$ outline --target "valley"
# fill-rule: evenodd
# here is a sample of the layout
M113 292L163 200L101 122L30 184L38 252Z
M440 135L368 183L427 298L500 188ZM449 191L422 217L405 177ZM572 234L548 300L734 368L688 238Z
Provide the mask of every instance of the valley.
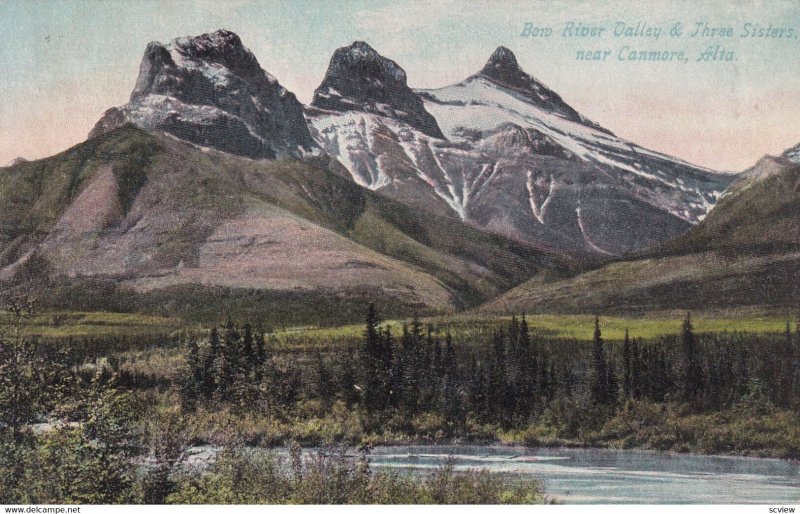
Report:
M147 44L128 103L108 108L82 143L43 160L18 159L0 170L0 475L0 503L550 503L580 480L550 485L531 479L527 465L511 476L452 464L437 451L398 467L426 469L395 474L397 444L414 453L441 446L508 455L511 460L537 452L575 463L554 474L594 473L612 460L636 487L677 459L668 494L644 499L664 502L708 501L701 490L683 488L700 462L706 488L718 482L727 461L705 455L748 456L733 479L758 482L757 491L733 499L747 501L792 490L800 456L800 319L800 153L796 145L737 174L720 173L629 142L577 111L563 97L525 70L512 50L500 45L462 81L436 87L414 88L403 67L360 39L335 50L308 106L266 70L237 34L224 30ZM619 27L619 37L659 39L651 27ZM629 486L622 494L577 498L594 501L635 501ZM564 30L593 33L594 27L570 24ZM666 57L631 51L634 59ZM767 466L757 458L783 459Z

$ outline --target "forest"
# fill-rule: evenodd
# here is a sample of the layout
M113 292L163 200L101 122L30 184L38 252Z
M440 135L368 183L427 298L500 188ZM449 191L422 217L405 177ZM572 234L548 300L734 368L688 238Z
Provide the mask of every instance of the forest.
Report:
M463 472L445 466L421 477L370 469L370 448L380 444L477 442L539 446L584 446L800 458L800 335L788 321L784 333L696 333L688 312L679 333L642 338L627 330L622 340L604 341L601 317L595 317L592 342L553 336L531 324L524 314L496 320L488 332L460 331L415 318L401 322L384 322L374 305L368 306L361 335L340 343L308 347L283 343L256 324L228 322L202 330L182 330L168 337L122 336L52 342L22 335L18 326L36 310L31 302L19 301L9 305L17 326L0 343L0 503L540 503L548 500L539 484L502 479L487 472ZM217 448L216 458L204 468L187 465L192 449L202 445ZM253 448L282 448L284 453L252 452Z

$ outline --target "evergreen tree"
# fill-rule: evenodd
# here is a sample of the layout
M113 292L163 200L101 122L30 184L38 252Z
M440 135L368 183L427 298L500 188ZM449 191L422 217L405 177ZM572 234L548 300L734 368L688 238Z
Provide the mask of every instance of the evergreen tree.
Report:
M439 378L443 377L445 373L444 362L444 357L440 338L436 337L433 343L432 362L432 369L435 376Z
M328 412L333 404L334 396L335 386L333 377L329 368L326 364L321 353L317 350L315 358L315 390L317 397L321 400L323 409Z
M550 359L548 358L548 354L543 351L539 355L538 365L537 390L538 388L537 398L539 402L544 404L548 402L552 399L552 395L555 389L554 378L554 368L550 363Z
M243 328L242 341L243 356L245 361L249 364L255 363L256 355L256 351L254 347L254 338L251 325L246 323Z
M609 354L607 358L606 377L606 383L605 387L607 404L613 406L617 404L619 393L619 386L615 370L613 364L614 360L611 352L611 348L609 348Z
M469 392L469 401L471 410L482 423L491 420L491 401L489 393L490 389L489 381L485 367L478 362L475 355L471 355L468 376L470 377Z
M215 361L220 352L220 340L218 328L215 326L210 330L209 339L208 350L205 357L203 366L204 370L202 375L203 377L203 391L205 399L210 399L216 389L213 371Z
M596 315L593 339L593 371L591 391L591 400L597 405L609 405L614 403L615 393L610 389L612 374L606 358L605 350L599 323L599 319Z
M222 338L219 350L214 357L210 372L211 372L213 387L212 399L218 402L221 402L228 398L228 390L233 382L233 363L230 358L232 352L229 348L229 342L226 338Z
M410 327L404 328L402 348L403 373L402 382L402 397L401 401L410 416L417 414L421 404L424 375L428 368L425 361L425 351L423 338L422 325L415 312Z
M536 397L537 361L531 341L528 325L524 313L519 324L518 335L518 365L519 369L517 386L518 402L517 410L519 415L523 418L527 418L533 413Z
M393 338L390 327L388 325L383 328L382 339L383 343L382 352L382 368L384 371L384 383L386 398L386 406L396 406L397 396L396 392L397 388L397 378L395 375L395 369L394 365L395 353Z
M451 332L448 330L445 335L445 348L443 358L443 366L446 372L449 371L454 371L456 367L456 358L455 349L453 345Z
M642 356L640 347L637 339L634 339L631 344L631 396L635 399L640 399L642 392Z
M697 342L693 330L690 315L688 312L682 326L681 343L684 360L683 391L683 397L685 401L692 401L702 396L703 392L703 372L698 354Z
M658 402L663 402L673 387L671 373L665 352L662 345L655 348L653 370L653 385L651 398Z
M443 378L438 401L438 410L444 418L448 428L448 435L452 436L463 431L466 425L466 414L463 401L458 385L458 378L453 370L447 370Z
M357 368L351 364L356 361L354 348L349 348L342 357L339 374L340 378L339 380L343 393L344 400L348 408L352 408L361 401L361 396L359 392L360 387L357 382L359 381L356 375Z
M257 369L265 363L268 357L266 348L266 344L263 331L259 331L254 335L255 355L255 362L257 366Z
M623 345L623 393L625 398L629 398L632 397L632 392L633 388L632 384L633 380L632 364L631 345L628 329L626 327Z
M505 420L509 417L509 412L514 402L508 385L506 353L506 337L502 328L493 335L493 351L489 371L488 395L490 402L490 407L494 416L499 418Z
M206 371L203 360L201 357L199 345L195 339L190 338L187 344L188 350L187 360L188 372L187 376L182 380L182 407L185 409L194 409L198 401L203 397L203 393L202 389L207 380L204 375Z
M370 304L368 308L361 350L361 374L360 385L362 396L362 402L368 413L375 413L384 409L388 403L389 385L389 369L386 357L390 350L386 348L384 336L379 327L380 319L374 304Z

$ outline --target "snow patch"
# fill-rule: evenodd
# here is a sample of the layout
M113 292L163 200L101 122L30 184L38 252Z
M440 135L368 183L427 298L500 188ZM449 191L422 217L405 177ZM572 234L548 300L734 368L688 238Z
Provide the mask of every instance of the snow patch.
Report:
M352 179L359 185L371 190L378 190L391 183L391 178L385 173L383 159L374 153L374 132L380 126L381 122L366 114L351 112L318 116L309 119L318 134L317 143L349 171Z
M594 251L608 255L611 255L611 253L599 247L594 243L593 243L589 237L581 215L581 210L580 206L576 207L576 212L579 228L584 239L588 246Z
M542 206L537 205L535 197L535 187L533 173L530 169L527 173L526 187L528 192L529 201L533 215L538 220L540 224L544 224L544 218L546 210L551 200L556 189L556 182L551 174L548 193L541 205Z
M516 92L498 85L479 76L474 76L458 84L434 90L419 90L427 109L436 119L447 139L471 146L475 132L491 131L504 124L511 123L536 130L550 138L581 161L597 166L612 182L630 189L633 195L657 208L671 213L690 222L697 222L697 215L707 212L705 196L695 188L696 183L688 183L692 173L702 173L711 171L687 163L681 160L640 147L628 141L544 110ZM694 200L703 206L684 214L684 207ZM641 180L648 181L651 185L641 184Z

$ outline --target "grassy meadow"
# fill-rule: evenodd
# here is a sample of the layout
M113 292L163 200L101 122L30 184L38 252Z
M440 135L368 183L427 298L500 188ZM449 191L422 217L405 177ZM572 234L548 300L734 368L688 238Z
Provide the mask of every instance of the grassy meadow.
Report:
M758 333L782 333L785 329L787 320L793 319L789 313L771 313L764 311L730 311L691 314L696 333L731 333L735 332ZM622 341L627 329L632 337L651 339L662 335L679 334L685 312L668 311L651 313L641 316L600 316L604 339L611 341ZM345 344L360 337L363 332L363 323L336 327L321 328L309 326L292 327L273 332L274 339L284 350L316 350L332 344ZM489 336L510 320L511 316L469 315L459 315L422 318L423 324L432 326L438 332L450 331L455 341L466 341L483 336ZM525 316L532 331L549 337L588 341L592 341L594 316L567 314L539 314ZM404 320L389 320L383 323L390 327L393 333L400 334Z
M23 335L55 340L73 338L108 337L168 335L176 331L191 327L188 323L180 319L130 313L49 311L38 313L21 321L20 331ZM15 330L13 315L3 311L0 315L0 333L9 334Z
M211 327L176 317L164 317L140 314L93 311L82 312L60 311L45 311L22 321L21 334L50 340L104 337L171 336L183 331L198 332ZM691 313L696 333L783 333L787 320L793 320L791 313L779 313L759 310ZM271 334L271 342L283 350L296 351L323 349L331 345L345 344L359 338L363 332L363 323L332 327L290 326L275 329ZM639 316L600 316L604 339L611 341L621 341L627 329L632 337L649 338L679 333L685 312L677 311L662 311ZM510 320L510 316L459 314L422 318L423 325L432 327L438 332L450 331L456 341L490 335ZM525 316L532 330L549 337L592 341L594 316L573 314L537 314ZM3 311L0 315L0 333L10 334L14 331L12 315ZM396 334L400 334L405 320L394 319L383 322Z

